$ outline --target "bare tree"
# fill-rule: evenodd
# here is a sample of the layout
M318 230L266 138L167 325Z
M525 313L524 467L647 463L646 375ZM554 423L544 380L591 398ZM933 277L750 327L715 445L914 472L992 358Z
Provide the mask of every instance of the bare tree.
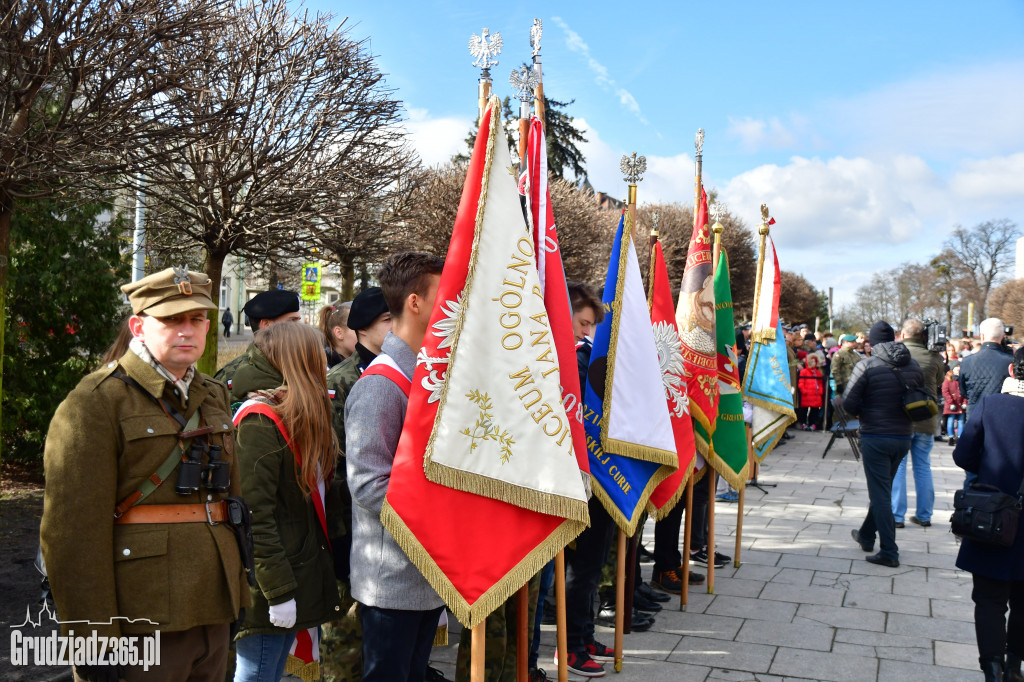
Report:
M250 0L233 8L231 21L198 37L199 50L211 58L181 74L182 89L194 96L178 98L182 116L197 117L233 102L236 113L225 125L213 125L188 144L186 152L149 170L141 189L155 199L148 229L155 232L154 248L179 249L200 245L205 251L204 269L213 281L214 296L218 297L223 263L229 253L260 259L270 254L309 258L316 247L344 255L368 242L374 217L386 212L384 195L391 193L414 160L406 146L399 122L399 106L364 46L324 14L291 14L285 0ZM212 326L200 368L211 373L216 363L218 334Z
M990 294L988 312L990 316L998 317L1003 320L1004 325L1014 326L1014 338L1020 340L1024 335L1024 278L1011 280L997 287Z
M1018 225L1007 218L980 223L969 230L958 225L944 245L950 253L950 261L957 275L975 296L982 320L988 316L987 301L992 288L1002 280L1013 266L1015 239L1021 235Z
M98 185L116 173L135 172L156 160L146 155L128 153L141 147L143 140L160 141L158 156L174 152L170 138L184 139L197 121L181 116L170 116L182 91L172 88L180 71L204 54L183 48L204 32L217 29L222 20L223 0L190 0L186 3L163 0L23 0L3 3L0 13L0 377L2 373L2 355L12 218L20 201L61 194L71 189Z
M818 293L806 278L794 272L784 270L780 272L780 287L779 316L789 323L806 323L812 326L818 305Z
M756 262L757 248L754 236L739 218L727 212L722 216L722 246L728 255L729 270L735 317L737 322L751 316L756 276ZM638 209L638 222L646 229L652 225L654 211L659 212L658 229L670 282L673 288L673 296L677 295L685 268L685 263L693 228L693 208L677 203L665 204L645 204ZM649 255L646 248L637 247L642 272L647 273L649 266Z

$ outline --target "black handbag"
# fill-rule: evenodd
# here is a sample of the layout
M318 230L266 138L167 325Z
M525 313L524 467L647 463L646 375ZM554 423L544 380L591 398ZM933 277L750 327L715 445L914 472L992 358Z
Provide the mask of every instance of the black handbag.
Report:
M1022 480L1016 496L1006 494L994 486L975 483L968 488L957 490L954 495L954 510L950 520L952 532L958 537L982 544L997 547L1009 547L1014 544L1022 508L1021 500L1024 495L1024 480Z

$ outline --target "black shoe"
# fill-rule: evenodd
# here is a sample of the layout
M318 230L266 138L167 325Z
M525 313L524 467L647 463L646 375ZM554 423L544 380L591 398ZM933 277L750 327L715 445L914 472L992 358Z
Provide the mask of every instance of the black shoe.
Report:
M652 587L670 594L680 594L682 586L681 579L678 570L674 570L656 572L652 579L651 583Z
M923 521L914 516L913 515L910 519L911 522L917 525L924 527L929 527L932 525L930 521Z
M641 562L650 562L654 561L654 555L651 551L647 550L643 544L638 544L638 554Z
M634 609L633 611L631 623L631 630L637 632L641 632L649 630L655 622L655 616L641 612Z
M650 600L645 597L638 591L635 591L633 599L633 604L635 609L643 613L652 614L656 613L662 610L661 604L655 601Z
M631 629L634 631L645 631L651 628L654 621L654 617L634 609L632 613ZM610 609L602 607L595 618L595 622L610 627L615 627L615 609L613 604Z
M895 528L900 529L906 528L905 527L905 523L900 521L896 521L895 524Z
M655 590L651 586L646 583L640 583L637 589L643 596L652 601L662 603L670 601L671 597Z
M704 565L706 566L708 561L708 555L707 548L705 547L696 552L691 552L690 558L693 563ZM731 557L720 553L716 551L714 564L717 569L725 566L731 561Z
M940 435L936 435L934 438L934 442L938 442L940 443L944 442L944 438Z
M896 568L900 565L898 560L885 557L879 553L867 556L865 560L870 563L892 568Z
M868 552L873 551L873 542L869 544L864 542L861 538L858 531L854 528L851 532L851 537L856 541L863 551Z
M1000 660L986 660L981 662L981 669L983 670L985 682L1003 682L1004 678L1003 673L1003 662Z
M425 682L448 682L447 678L443 674L440 670L428 666L424 678Z

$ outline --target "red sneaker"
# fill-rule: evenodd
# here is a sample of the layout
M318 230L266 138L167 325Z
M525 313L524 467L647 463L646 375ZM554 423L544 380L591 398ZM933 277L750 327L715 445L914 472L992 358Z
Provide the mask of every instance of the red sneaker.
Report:
M594 641L585 646L585 651L590 657L596 661L600 661L605 662L614 660L614 649L606 646L598 642Z
M567 669L571 672L586 677L601 677L605 675L605 671L603 667L591 658L587 651L576 653L571 652L567 654ZM558 661L558 654L556 649L554 657L554 662L557 667Z

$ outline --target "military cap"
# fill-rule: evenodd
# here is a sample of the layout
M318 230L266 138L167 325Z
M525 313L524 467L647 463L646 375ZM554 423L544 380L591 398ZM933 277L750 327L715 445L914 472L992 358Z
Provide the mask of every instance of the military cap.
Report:
M252 320L274 319L283 315L300 310L300 301L297 293L281 289L273 289L258 294L248 301L242 311Z
M856 342L856 336L852 334L845 334L840 337L840 342Z
M213 303L211 296L212 281L208 276L200 272L191 271L184 266L165 269L134 282L121 286L121 291L128 296L134 314L144 313L156 317L167 317L195 310L216 310L218 306Z
M360 330L368 327L381 315L389 311L380 287L369 287L357 295L352 302L347 326L353 330Z

